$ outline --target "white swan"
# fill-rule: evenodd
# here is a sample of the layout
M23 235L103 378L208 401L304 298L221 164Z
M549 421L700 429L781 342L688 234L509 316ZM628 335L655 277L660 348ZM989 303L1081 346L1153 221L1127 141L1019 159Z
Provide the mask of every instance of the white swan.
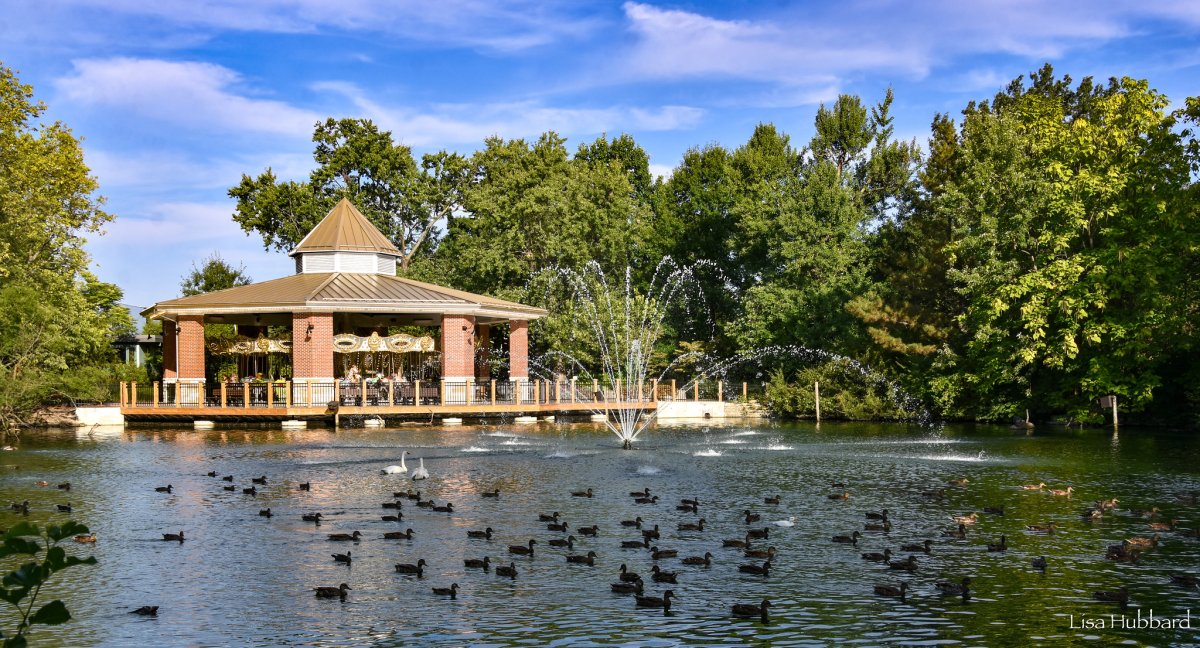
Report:
M412 473L412 481L427 479L429 476L429 472L424 466L423 461L423 457L419 458L420 463L419 467L415 469Z
M390 465L381 470L381 474L403 474L409 472L405 464L405 456L408 452L406 450L402 452L399 465Z
M772 522L773 525L779 527L793 527L795 524L795 516L791 516L786 520L780 520Z

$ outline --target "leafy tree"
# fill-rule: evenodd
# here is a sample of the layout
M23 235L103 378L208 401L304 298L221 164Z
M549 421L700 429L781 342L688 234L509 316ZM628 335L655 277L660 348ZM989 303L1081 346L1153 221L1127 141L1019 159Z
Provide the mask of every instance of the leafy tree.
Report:
M211 256L207 257L199 267L194 261L191 272L182 279L181 290L183 296L191 296L251 284L252 280L245 272L245 264L239 264L236 268L222 258L218 252L214 252Z
M3 585L0 589L0 598L15 609L20 619L16 630L9 633L0 632L4 648L21 648L27 645L26 634L33 625L59 625L73 618L62 600L55 600L34 609L41 589L56 573L73 566L96 564L95 557L80 558L68 555L64 549L58 545L62 540L90 532L85 525L70 520L62 525L48 525L44 530L28 522L19 523L5 533L0 549L0 558L23 554L34 558L45 549L45 558L24 564L3 576Z

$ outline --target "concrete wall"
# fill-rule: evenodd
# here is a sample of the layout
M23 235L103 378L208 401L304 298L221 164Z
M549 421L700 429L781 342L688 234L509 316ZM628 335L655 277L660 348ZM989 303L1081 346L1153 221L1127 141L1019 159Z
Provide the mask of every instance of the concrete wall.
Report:
M695 418L709 418L713 419L732 418L760 418L764 415L756 408L745 406L739 403L708 401L659 401L658 406L658 419Z
M106 426L124 426L124 420L119 407L76 407L75 412L77 421L76 425L82 427L90 427L95 425Z

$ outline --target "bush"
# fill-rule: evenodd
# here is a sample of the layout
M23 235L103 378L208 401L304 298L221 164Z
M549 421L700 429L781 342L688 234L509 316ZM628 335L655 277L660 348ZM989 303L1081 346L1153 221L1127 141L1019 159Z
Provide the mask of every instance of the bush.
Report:
M820 385L822 419L863 420L895 420L915 417L917 406L895 385L881 376L872 372L861 373L849 360L834 360L825 363L796 370L789 379L787 372L781 368L772 372L764 394L765 404L773 416L784 418L810 418L815 416L814 382Z

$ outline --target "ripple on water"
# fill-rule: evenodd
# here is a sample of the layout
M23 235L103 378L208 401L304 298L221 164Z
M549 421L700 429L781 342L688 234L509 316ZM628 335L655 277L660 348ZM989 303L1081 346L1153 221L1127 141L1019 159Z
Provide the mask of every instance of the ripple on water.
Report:
M650 465L642 465L636 469L635 473L639 475L654 475L658 474L662 472L660 468Z
M724 454L719 450L712 448L707 448L705 449L696 451L692 453L692 456L699 457L720 457Z
M492 452L489 448L477 446L471 446L462 448L461 452L472 453L479 453Z

